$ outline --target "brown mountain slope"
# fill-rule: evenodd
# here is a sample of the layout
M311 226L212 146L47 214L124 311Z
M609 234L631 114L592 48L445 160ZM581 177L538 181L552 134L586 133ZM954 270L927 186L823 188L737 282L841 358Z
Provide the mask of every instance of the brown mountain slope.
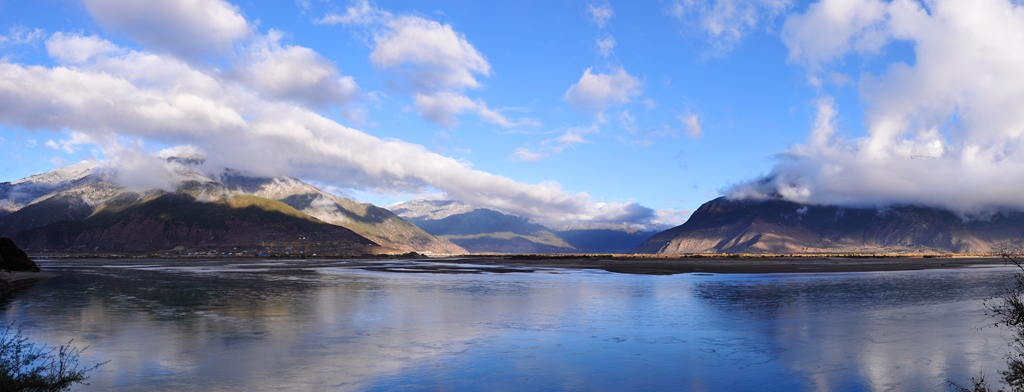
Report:
M32 252L150 252L175 250L183 252L194 251L234 251L298 253L358 254L377 251L381 248L373 242L345 228L328 224L306 215L280 202L248 195L236 196L224 200L209 202L199 201L186 194L151 193L145 194L126 192L97 207L93 213L84 219L59 221L8 235L26 250ZM4 216L4 221L18 217L26 208Z
M171 158L169 162L177 179L175 194L204 202L222 203L237 200L244 196L261 198L266 202L272 201L297 213L299 217L312 219L351 230L375 243L397 252L416 252L442 254L456 254L467 253L464 249L442 238L433 236L385 209L332 195L294 178L254 178L229 170L213 178L224 179L222 183L195 170L200 161ZM166 192L153 189L139 192L131 192L116 182L116 170L104 168L93 162L85 162L8 183L0 183L0 235L14 236L22 232L58 223L70 233L58 233L54 231L58 226L47 227L48 234L64 237L73 236L48 245L60 247L60 243L74 242L84 226L73 222L85 219L101 209L109 211L132 207L142 198ZM213 245L208 241L204 246Z
M979 252L997 252L1021 246L1024 242L1024 213L997 214L986 219L965 220L948 211L924 207L906 206L877 209L802 205L782 200L731 200L721 197L703 204L684 224L655 235L636 248L637 253L732 253L909 252L958 253Z
M360 203L322 191L314 186L293 178L262 178L245 176L230 171L219 179L228 189L274 200L280 201L304 213L331 224L345 227L383 246L400 250L440 254L466 254L466 250L442 237L434 236L388 210L369 203Z

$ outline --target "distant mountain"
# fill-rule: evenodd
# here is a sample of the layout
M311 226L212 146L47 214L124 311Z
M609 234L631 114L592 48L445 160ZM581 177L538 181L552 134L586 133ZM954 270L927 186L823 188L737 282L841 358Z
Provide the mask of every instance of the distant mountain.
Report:
M633 253L636 246L658 232L640 230L628 227L596 227L594 228L578 228L554 231L554 233L576 249L585 250L585 253L607 253L620 254Z
M279 201L320 220L331 224L345 227L383 246L401 250L441 254L458 254L467 253L465 249L445 239L432 235L388 210L368 203L361 203L324 192L313 186L293 178L269 178L249 177L233 171L227 171L219 179L222 184L231 190Z
M91 163L84 163L0 185L0 235L9 236L29 251L146 252L172 250L232 250L236 249L281 250L297 253L352 253L401 252L466 253L463 249L443 239L435 237L384 209L331 195L293 178L251 178L236 172L226 172L219 181L203 176L190 168L195 162L174 160L180 180L175 192L156 190L130 191L110 179L114 174Z
M460 201L415 200L388 206L391 210L400 216L411 221L427 232L447 239L471 252L480 253L629 253L637 245L654 233L635 230L627 227L604 226L567 227L562 230L554 230L521 217L484 208L476 208Z
M684 224L655 235L636 248L637 253L796 253L841 252L875 253L888 252L959 253L999 252L1010 249L1019 249L1024 243L1024 213L1000 213L985 219L966 220L948 211L928 207L900 206L879 209L803 205L781 200L731 200L721 197L703 204Z

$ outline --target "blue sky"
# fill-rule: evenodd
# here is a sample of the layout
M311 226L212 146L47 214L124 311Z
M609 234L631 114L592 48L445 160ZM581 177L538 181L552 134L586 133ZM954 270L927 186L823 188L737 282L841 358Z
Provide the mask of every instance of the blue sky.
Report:
M1007 26L995 36L961 35L967 42L946 52L927 52L938 38L965 32L950 1L844 1L798 2L786 0L469 2L465 1L289 1L157 0L146 2L108 0L0 2L0 104L0 135L7 153L0 171L7 182L85 159L101 159L128 175L155 167L147 155L185 151L210 156L209 171L231 166L259 174L297 176L347 196L381 205L421 197L455 198L551 223L600 222L676 225L692 210L720 194L759 197L774 193L801 202L850 204L925 203L972 211L1014 205L1015 188L1001 178L1018 175L1016 169L984 184L1005 183L1000 197L957 195L958 204L946 202L947 177L912 158L943 159L959 179L985 168L963 164L972 145L1000 162L1024 131L1019 115L991 124L991 111L1024 96L1015 76L1000 99L981 99L981 82L965 81L928 97L909 93L936 73L918 57L971 56L995 45L1013 45L1022 7L1008 1L981 1L979 29ZM1020 60L984 57L955 71L1011 75L996 65ZM995 126L1002 130L995 139L974 137ZM878 178L884 165L910 165ZM1009 13L1003 24L984 21ZM810 140L824 131L828 139L817 144ZM882 110L882 103L906 110Z

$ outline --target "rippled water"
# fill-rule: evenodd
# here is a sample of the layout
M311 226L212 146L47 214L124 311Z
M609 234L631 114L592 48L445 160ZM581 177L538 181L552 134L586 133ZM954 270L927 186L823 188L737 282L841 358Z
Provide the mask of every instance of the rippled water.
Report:
M82 362L111 361L93 373L87 390L474 390L763 390L880 391L944 390L947 378L964 381L984 370L992 380L1004 365L1008 333L986 326L981 300L997 292L1013 272L1007 267L872 273L641 276L592 271L541 269L531 272L493 273L441 265L446 274L405 273L412 264L399 262L388 271L353 268L341 261L260 261L74 260L39 263L60 276L30 288L0 306L0 319L19 322L33 340L56 344L75 338L75 345L91 345Z

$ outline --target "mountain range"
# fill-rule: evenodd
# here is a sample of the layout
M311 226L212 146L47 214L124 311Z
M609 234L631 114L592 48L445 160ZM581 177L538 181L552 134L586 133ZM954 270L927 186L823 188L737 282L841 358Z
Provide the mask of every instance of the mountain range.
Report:
M472 252L479 253L631 253L635 247L655 233L654 231L643 231L627 225L602 224L569 226L553 229L530 221L524 218L490 209L474 207L463 202L447 200L416 200L387 206L391 211L412 222L430 234L444 238Z
M178 180L173 190L146 189L133 191L115 181L117 173L92 162L85 162L0 185L0 236L10 237L29 252L150 252L163 251L215 253L249 251L257 253L274 252L290 254L325 253L329 254L398 253L411 251L450 254L465 253L464 249L444 239L433 236L387 210L327 193L294 178L261 178L227 170L215 179L192 170L192 161L171 159Z
M881 208L857 208L805 205L778 199L754 200L730 200L721 196L699 207L684 224L654 235L635 249L637 253L679 254L684 253L847 253L997 253L1021 248L1024 243L1024 212L1005 212L982 217L966 218L943 209L915 206L892 206Z
M416 252L430 254L499 253L649 253L672 254L732 253L996 253L1024 247L1024 212L1003 212L980 217L965 217L946 210L917 206L893 206L875 208L805 205L779 199L747 200L714 199L699 207L684 224L658 233L627 225L597 224L551 227L517 216L452 200L413 200L382 208L329 193L295 178L256 176L228 169L209 176L195 170L200 161L170 158L175 184L171 189L129 189L116 180L118 172L94 162L84 162L0 185L0 237L9 237L30 253L171 253L182 254L259 253L291 255L314 254L349 255Z

